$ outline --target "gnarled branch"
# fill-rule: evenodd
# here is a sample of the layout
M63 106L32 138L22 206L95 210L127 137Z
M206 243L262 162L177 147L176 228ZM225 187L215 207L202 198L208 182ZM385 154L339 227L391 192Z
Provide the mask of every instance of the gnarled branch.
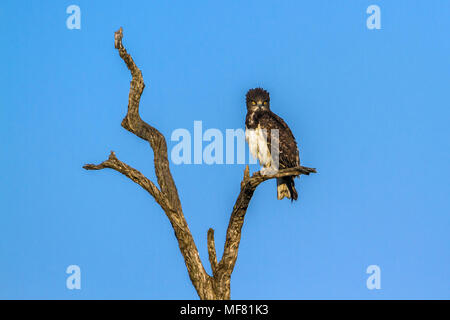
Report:
M129 178L139 185L144 189L150 193L158 204L162 207L164 211L171 210L171 208L166 198L160 191L154 183L147 178L140 172L119 160L113 151L111 151L109 158L100 164L98 165L90 164L86 164L83 168L87 170L100 170L106 168L110 168L115 170L121 173Z
M229 299L230 287L230 277L237 259L239 246L241 237L241 231L248 206L255 190L261 183L268 180L287 176L316 173L316 169L301 166L293 168L285 169L279 171L273 174L264 175L259 172L254 173L251 178L249 175L249 169L247 165L244 173L244 177L241 183L241 189L232 211L226 235L226 239L222 258L218 265L215 277L216 281L223 283L225 289L223 299Z
M207 242L209 259L214 277L216 276L217 272L218 264L217 259L215 246L214 231L211 227L208 231L207 236Z
M139 113L139 105L141 96L145 86L142 73L122 44L123 32L121 27L115 34L115 47L130 71L132 76L130 87L127 113L121 124L128 131L149 142L154 154L154 165L158 186L137 170L118 159L113 151L107 160L97 165L87 164L83 168L87 170L100 170L108 167L123 174L146 190L161 207L166 214L173 228L191 280L198 294L201 299L230 299L230 278L236 262L241 235L241 231L246 211L254 192L258 185L267 180L287 176L314 173L315 169L304 167L299 167L281 170L271 175L263 175L257 172L250 177L248 165L246 167L241 185L241 189L230 217L222 259L218 263L216 253L214 235L214 229L209 229L207 234L209 259L213 273L212 277L208 275L200 259L198 251L183 213L177 189L170 171L166 141L163 135L156 129L141 119Z

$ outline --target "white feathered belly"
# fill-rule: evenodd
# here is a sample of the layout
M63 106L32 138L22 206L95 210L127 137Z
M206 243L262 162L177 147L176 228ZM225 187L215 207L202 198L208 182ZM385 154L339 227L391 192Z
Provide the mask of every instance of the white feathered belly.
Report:
M271 167L272 163L272 159L269 148L268 148L266 135L259 125L256 129L250 129L246 128L245 136L249 146L250 153L254 158L259 160L260 164L265 168Z

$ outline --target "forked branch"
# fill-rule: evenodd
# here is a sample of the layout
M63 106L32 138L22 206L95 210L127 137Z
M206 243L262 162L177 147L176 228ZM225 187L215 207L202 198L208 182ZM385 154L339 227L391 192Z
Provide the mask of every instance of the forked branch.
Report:
M158 186L137 170L119 160L113 151L107 160L97 165L87 164L83 168L87 170L98 170L109 168L120 172L146 190L162 208L172 225L192 283L201 299L230 299L230 279L237 258L242 226L247 208L257 186L267 180L287 176L314 173L315 169L304 167L299 167L282 170L272 175L262 175L258 172L250 177L248 166L246 167L239 194L232 211L227 231L225 244L222 259L218 262L216 254L214 235L214 229L209 229L207 234L208 246L208 253L213 275L208 275L200 259L198 251L183 213L177 189L170 171L166 141L163 135L156 129L142 120L139 114L139 105L141 96L145 86L142 73L122 44L123 31L121 27L115 34L115 47L130 71L132 76L130 87L127 113L122 122L122 127L144 140L149 142L154 154L154 165Z

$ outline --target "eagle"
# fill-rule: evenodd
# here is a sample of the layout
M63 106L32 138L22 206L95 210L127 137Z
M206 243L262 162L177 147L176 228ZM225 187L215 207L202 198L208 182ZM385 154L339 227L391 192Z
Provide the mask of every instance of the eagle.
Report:
M246 95L246 100L247 112L245 124L246 128L245 133L246 140L248 143L250 152L255 159L258 159L262 167L261 172L262 174L274 173L280 169L296 167L300 165L299 152L295 138L290 129L283 119L270 110L270 97L269 92L261 88L255 88L249 90ZM288 176L281 178L277 178L277 199L280 200L286 197L292 201L298 199L298 194L295 188L294 178L298 176Z

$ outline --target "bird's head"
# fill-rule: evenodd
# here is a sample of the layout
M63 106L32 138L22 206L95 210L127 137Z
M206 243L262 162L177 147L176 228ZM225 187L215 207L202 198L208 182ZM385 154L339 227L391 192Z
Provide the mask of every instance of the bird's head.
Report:
M248 111L265 111L270 110L270 97L269 92L261 88L255 88L249 90L246 95L246 103Z

